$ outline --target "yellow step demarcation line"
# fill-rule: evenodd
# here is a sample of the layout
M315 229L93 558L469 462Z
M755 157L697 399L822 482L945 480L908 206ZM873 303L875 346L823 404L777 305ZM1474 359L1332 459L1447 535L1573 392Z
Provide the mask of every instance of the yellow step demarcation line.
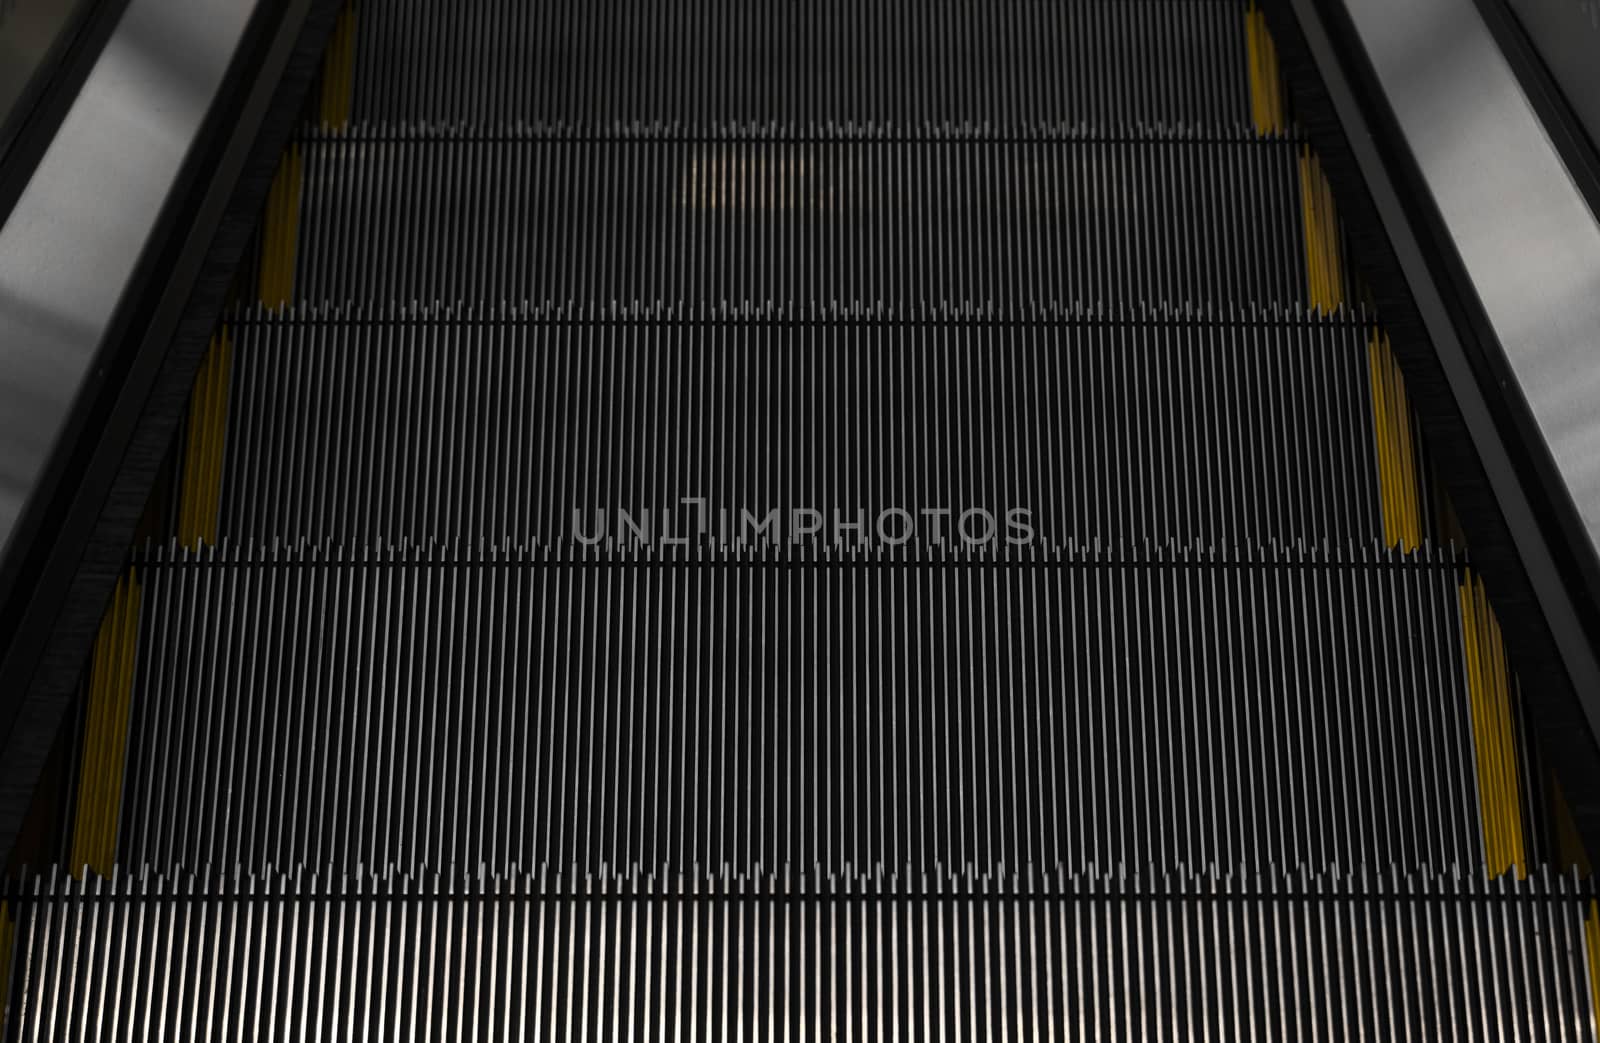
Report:
M1246 40L1253 125L1257 134L1263 136L1282 134L1287 130L1286 108L1282 91L1282 82L1275 47L1266 26L1264 15L1252 0L1246 10Z
M261 253L259 269L259 298L262 304L275 309L288 305L293 298L295 265L298 237L298 224L303 184L303 160L299 144L293 144L281 159L270 189L261 225Z
M1423 530L1417 459L1411 412L1403 376L1386 335L1374 328L1368 340L1369 375L1372 400L1375 453L1379 484L1379 499L1384 532L1384 545L1409 552L1421 544Z
M356 39L356 13L353 6L347 4L339 15L325 55L319 104L319 121L325 129L342 130L348 126L352 109Z
M230 388L232 343L229 331L224 327L212 340L200 368L191 397L180 480L178 530L179 541L185 547L196 548L202 543L216 543Z
M1299 159L1303 228L1306 259L1308 292L1312 311L1332 315L1345 303L1346 291L1340 245L1340 228L1331 188L1315 153L1303 145Z
M1591 1014L1592 1024L1596 1037L1600 1039L1600 904L1593 900L1588 903L1588 909L1584 922L1585 947L1591 996Z
M1592 874L1592 866L1558 781L1551 778L1551 799L1557 844L1557 855L1562 865L1577 869L1582 878ZM1591 1024L1596 1038L1600 1038L1600 904L1592 900L1587 903L1584 918L1584 944L1591 1000Z
M1479 791L1479 803L1487 870L1492 878L1514 869L1518 879L1526 878L1527 866L1515 730L1513 723L1514 681L1507 663L1500 628L1481 581L1469 572L1459 591L1464 642L1464 652Z
M137 642L141 587L132 570L117 583L111 604L101 624L92 655L77 796L72 835L70 866L74 876L80 876L85 867L103 876L110 876L115 859Z

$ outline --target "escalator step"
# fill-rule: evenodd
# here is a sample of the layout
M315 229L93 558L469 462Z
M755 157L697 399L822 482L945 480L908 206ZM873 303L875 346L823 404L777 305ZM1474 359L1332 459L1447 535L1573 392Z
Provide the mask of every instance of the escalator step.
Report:
M1174 875L1152 883L1084 874L1062 879L1053 897L966 879L934 898L924 882L823 897L766 880L746 888L686 880L564 883L548 873L476 875L462 882L426 874L330 874L304 871L207 881L180 874L53 884L18 937L32 956L16 1007L23 1038L219 1038L614 1039L1447 1039L1479 1041L1566 1039L1588 1020L1582 924L1567 882L1527 883L1487 892L1450 878L1329 874L1242 880Z
M550 862L557 865L911 867L1184 867L1481 866L1455 564L1448 556L1272 553L1246 558L1080 552L1024 561L649 561L455 547L410 551L262 548L161 554L143 565L145 595L122 864L159 866L370 865L444 868Z
M606 0L529 8L518 0L387 0L361 8L353 120L358 124L515 125L595 129L623 125L779 124L810 133L834 126L911 127L931 122L1004 128L1249 126L1251 115L1242 9L1234 0L1095 0L1067 3L997 2L978 5L941 0L912 6L828 0L804 4L702 0L668 5Z
M18 946L8 1026L19 1038L717 1038L1594 1039L1600 918L1590 884L1551 868L1539 830L1544 768L1524 742L1520 692L1474 562L1450 540L1399 367L1346 259L1330 186L1287 106L1262 13L1238 0L869 3L373 0L340 15L317 106L276 169L249 292L210 347L176 467L173 539L136 549L93 682L75 867L34 869L0 907Z
M1104 540L1229 546L1247 542L1377 541L1382 535L1364 331L1334 320L1303 323L1067 320L1037 324L735 321L568 321L441 310L376 315L350 310L258 315L234 327L232 421L221 493L221 535L233 539L379 540L457 538L553 544L575 537L575 511L590 535L597 515L619 536L617 509L660 519L686 497L704 497L711 511L819 509L869 519L866 536L878 545L901 534L875 521L887 508L952 510L943 538L958 545L955 521L965 509L1025 510L1032 541L1048 546Z
M592 139L511 133L472 137L355 132L307 141L296 300L317 303L555 302L783 307L801 315L833 307L885 307L899 316L958 302L1011 317L1051 306L1082 308L1155 305L1206 310L1258 307L1297 312L1307 299L1297 149L1292 143L1237 136L1225 141L1147 134L1133 140L1099 137L1042 141L926 139L723 141L714 136L660 140L622 136Z

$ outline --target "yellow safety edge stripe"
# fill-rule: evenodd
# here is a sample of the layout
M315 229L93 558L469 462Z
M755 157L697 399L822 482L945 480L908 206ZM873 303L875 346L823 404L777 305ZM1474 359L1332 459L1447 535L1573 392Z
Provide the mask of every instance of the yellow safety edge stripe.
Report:
M1325 314L1335 313L1344 303L1346 294L1340 246L1340 228L1330 186L1316 155L1306 146L1302 146L1298 162L1301 189L1302 217L1308 292L1311 310Z
M85 867L103 876L110 876L114 862L122 791L137 644L141 586L132 569L119 580L97 636L91 666L70 859L71 873L80 877Z
M180 481L178 537L183 547L196 548L202 543L215 543L218 524L231 377L231 333L224 327L212 340L200 368L191 397Z
M1246 9L1246 44L1253 127L1257 134L1264 136L1285 133L1287 125L1280 72L1274 44L1267 29L1264 15L1252 0Z
M1591 1017L1596 1037L1600 1037L1600 905L1592 899L1588 904L1588 908L1584 923L1585 945L1592 1006Z
M1368 341L1369 379L1372 403L1375 454L1378 477L1378 490L1384 545L1392 547L1395 543L1394 526L1395 511L1390 501L1390 491L1392 483L1389 477L1390 462L1389 451L1390 442L1387 424L1387 412L1384 406L1385 398L1382 383L1382 368L1378 358L1379 344L1375 333Z
M1500 628L1481 580L1469 572L1460 588L1465 663L1475 751L1486 864L1491 878L1513 869L1519 879L1526 878L1527 867L1513 711L1514 693Z
M261 303L272 309L288 305L293 297L298 224L303 182L303 162L300 146L294 143L281 159L270 189L262 221L258 295Z
M1329 281L1329 311L1335 310L1344 304L1346 297L1343 266L1341 262L1340 230L1336 215L1331 185L1314 157L1316 181L1322 200L1321 212L1323 221L1322 240L1324 244L1326 269Z
M1404 497L1404 516L1407 526L1407 539L1412 547L1418 546L1422 541L1422 514L1420 498L1421 483L1417 465L1417 448L1412 415L1403 375L1385 337L1384 346L1391 370L1396 421L1397 445L1401 457L1402 493Z
M1557 836L1557 855L1563 865L1577 869L1581 875L1587 877L1592 873L1592 866L1558 781L1551 778L1551 801ZM1591 1024L1596 1038L1600 1038L1600 905L1591 899L1584 911L1584 944L1591 1000Z
M339 15L325 56L319 108L320 123L325 128L343 131L348 125L352 111L356 36L356 11L348 4Z
M1373 427L1379 495L1385 546L1397 546L1406 553L1420 545L1423 533L1417 459L1412 420L1404 379L1386 335L1375 329L1371 332L1368 342L1369 373L1373 415Z

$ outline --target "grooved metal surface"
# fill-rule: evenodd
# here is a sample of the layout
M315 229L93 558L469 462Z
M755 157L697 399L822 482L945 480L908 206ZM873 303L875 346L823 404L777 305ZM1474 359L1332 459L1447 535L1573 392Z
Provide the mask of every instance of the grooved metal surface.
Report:
M1489 889L1447 874L1136 874L1095 870L1022 880L982 875L832 878L825 884L784 875L737 883L711 875L568 876L543 868L452 876L424 873L262 872L221 877L144 873L110 882L51 881L46 912L19 939L33 957L17 1009L30 1038L185 1035L215 1038L352 1037L453 1039L568 1038L861 1039L950 1038L1171 1039L1173 1026L1195 1038L1584 1039L1587 983L1573 886L1557 879Z
M781 318L669 319L658 309L604 319L572 318L561 310L503 309L313 310L258 316L235 326L232 427L222 488L220 534L233 539L480 539L560 545L604 519L609 538L626 537L614 513L621 508L688 526L682 497L704 497L708 511L767 513L816 506L873 524L886 508L1025 510L1036 542L1139 541L1191 543L1374 541L1380 536L1365 329L1344 320L1274 322L1261 316L1209 321L1144 310L1101 319L1083 311L1017 324L988 320L844 318L814 322ZM954 517L944 524L946 541L958 544Z
M511 133L505 141L446 132L392 139L362 131L306 145L306 188L296 299L311 302L563 302L805 309L860 307L925 308L944 302L1024 315L1041 307L1295 308L1305 296L1295 143L1137 133L1134 137L969 138L930 124L908 136L860 140L849 131L813 136L789 127L743 140L734 126L714 123L682 137L622 132L597 138Z
M1347 551L1337 557L1279 552L1222 561L1207 553L1130 555L1084 551L1003 561L640 562L475 551L469 545L408 552L293 547L159 557L143 568L146 601L121 857L131 865L553 865L912 867L1134 866L1437 867L1471 864L1478 848L1454 562Z
M1299 137L1253 125L1244 5L1217 2L639 5L393 0L356 11L352 121L304 127L281 174L265 250L273 308L242 303L216 341L174 483L187 534L136 551L140 611L115 874L83 885L46 868L19 901L20 1024L37 1037L131 1031L229 1037L662 1038L1592 1039L1585 887L1572 876L1490 873L1484 839L1482 662L1465 654L1461 594L1470 559L1449 543L1426 463L1399 465L1405 414L1368 314L1325 277L1313 308L1307 264L1343 264L1336 225L1302 197L1313 171ZM1540 764L1495 750L1501 791L1538 793ZM782 517L776 543L724 538L727 516ZM977 507L999 519L995 538L970 544L958 526ZM900 543L876 524L892 508L918 520ZM810 543L789 522L808 510L825 524Z
M802 6L698 0L668 7L613 0L539 10L495 0L442 5L428 0L394 0L363 11L354 117L358 124L615 129L628 126L740 124L830 133L847 126L911 128L929 124L996 128L1180 126L1238 129L1249 123L1249 105L1239 7L1230 0L1143 0L1133 3L1004 3L984 6L940 0L916 8L827 0Z

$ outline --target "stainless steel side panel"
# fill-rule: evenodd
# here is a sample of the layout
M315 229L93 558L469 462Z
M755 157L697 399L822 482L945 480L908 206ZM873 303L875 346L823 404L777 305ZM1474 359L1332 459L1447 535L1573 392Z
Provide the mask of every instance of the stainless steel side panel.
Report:
M1472 0L1347 0L1352 19L1478 295L1514 369L1516 380L1580 514L1592 548L1600 547L1600 229Z
M255 5L254 0L133 0L4 226L0 228L0 554L7 550L17 521L64 430L73 405L91 379L113 315L238 46Z

